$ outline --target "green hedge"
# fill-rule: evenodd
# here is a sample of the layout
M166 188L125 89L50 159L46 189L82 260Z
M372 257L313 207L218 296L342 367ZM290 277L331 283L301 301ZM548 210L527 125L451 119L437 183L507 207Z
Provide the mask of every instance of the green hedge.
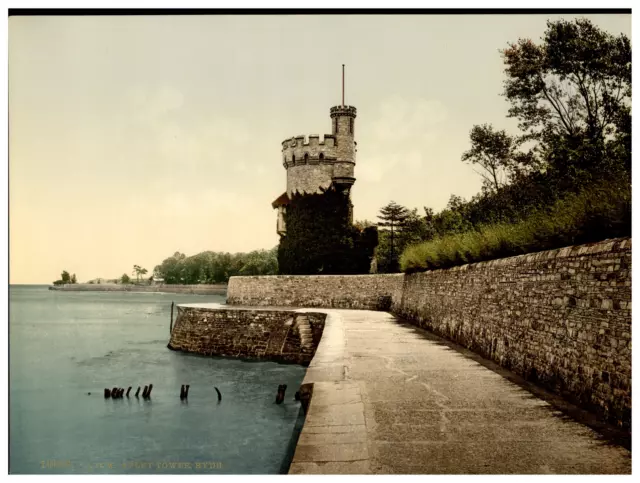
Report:
M401 256L400 261L401 271L411 272L453 267L452 266L500 258L572 245L597 241L604 239L631 235L631 186L619 186L608 184L599 184L590 187L577 194L568 195L554 204L547 210L540 210L522 221L513 224L503 223L479 226L477 230L435 238L429 241L408 247Z

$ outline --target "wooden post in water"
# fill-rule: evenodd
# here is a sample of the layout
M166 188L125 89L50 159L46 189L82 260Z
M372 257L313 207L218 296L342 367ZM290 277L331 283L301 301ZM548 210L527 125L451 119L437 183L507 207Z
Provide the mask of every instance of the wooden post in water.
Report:
M106 398L110 398L110 389L106 388L104 390L104 397Z
M141 389L139 385L135 394L136 399L137 398L139 397L140 389Z
M173 316L174 306L174 302L172 300L171 309L170 326L170 336L172 332Z
M153 384L151 384L150 383L149 388L147 392L147 398L150 398L151 392L153 388Z
M129 394L132 388L133 387L129 386L126 392L126 397L129 398Z
M276 397L276 404L280 404L284 401L285 393L287 386L288 385L284 384L278 386L278 391Z

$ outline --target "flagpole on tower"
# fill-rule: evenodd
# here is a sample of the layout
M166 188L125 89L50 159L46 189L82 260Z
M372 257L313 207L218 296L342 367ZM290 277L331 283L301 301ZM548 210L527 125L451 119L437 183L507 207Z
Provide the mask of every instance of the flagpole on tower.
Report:
M342 105L344 108L344 86L345 82L344 73L345 64L342 64Z

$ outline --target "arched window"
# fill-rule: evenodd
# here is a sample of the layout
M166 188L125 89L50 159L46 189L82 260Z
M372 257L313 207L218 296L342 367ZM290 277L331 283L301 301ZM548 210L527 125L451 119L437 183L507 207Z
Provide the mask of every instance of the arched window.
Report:
M305 153L304 158L305 164L308 164L308 160L309 156L308 153Z
M354 124L354 119L352 118L350 118L350 131L349 129L350 134L353 134Z
M338 118L336 117L334 117L334 120L333 133L336 134L338 133Z
M319 155L319 161L323 161L324 159L324 155L325 154L321 153Z
M292 162L295 166L295 155L296 154L292 155Z

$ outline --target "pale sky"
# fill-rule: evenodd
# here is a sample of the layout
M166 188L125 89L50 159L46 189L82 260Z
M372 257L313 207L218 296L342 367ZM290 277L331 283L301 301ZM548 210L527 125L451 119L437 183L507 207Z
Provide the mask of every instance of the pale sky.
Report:
M77 274L79 281L130 273L135 263L150 270L177 250L191 256L205 250L238 252L277 246L276 215L270 203L285 190L286 173L281 161L281 141L294 135L331 133L329 108L340 103L341 64L346 64L346 103L358 107L355 131L358 148L352 194L355 218L375 221L379 209L391 200L423 212L422 206L443 209L452 193L468 198L480 190L481 178L459 158L469 147L469 132L474 124L490 123L515 133L516 121L506 118L508 104L501 95L504 78L500 49L522 37L540 39L549 15L327 16L9 17L9 95L10 283L52 283L64 269ZM606 31L631 37L631 15L585 15Z

